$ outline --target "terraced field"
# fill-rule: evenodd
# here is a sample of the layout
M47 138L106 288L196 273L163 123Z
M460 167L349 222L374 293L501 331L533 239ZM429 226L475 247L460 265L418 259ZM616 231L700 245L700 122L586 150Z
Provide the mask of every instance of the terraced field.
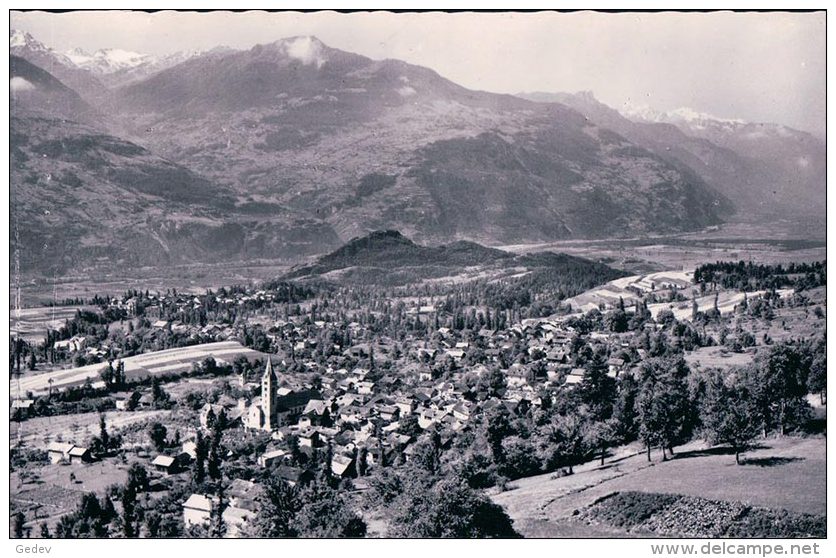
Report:
M95 310L95 307L85 306L45 306L39 307L22 308L20 312L19 321L15 310L11 310L9 321L11 335L18 335L26 341L32 343L40 343L44 341L48 329L56 330L63 326L66 320L71 319L78 310Z

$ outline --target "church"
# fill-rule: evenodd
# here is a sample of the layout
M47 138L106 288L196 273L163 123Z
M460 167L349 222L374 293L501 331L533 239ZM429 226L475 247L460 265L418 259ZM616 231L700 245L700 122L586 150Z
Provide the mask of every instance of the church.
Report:
M272 363L272 359L268 357L261 383L261 396L253 400L246 412L244 423L247 428L271 431L293 424L298 420L309 401L321 399L320 394L314 390L306 390L296 391L285 388L279 388L279 380Z

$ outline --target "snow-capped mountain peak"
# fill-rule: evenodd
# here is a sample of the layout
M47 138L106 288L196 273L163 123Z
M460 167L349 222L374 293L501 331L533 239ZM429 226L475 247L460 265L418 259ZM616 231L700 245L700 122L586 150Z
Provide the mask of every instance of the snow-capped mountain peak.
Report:
M43 48L43 45L32 37L29 33L18 30L10 30L10 48L29 46L33 46L37 45Z
M124 70L132 69L144 65L156 63L156 58L151 55L115 48L101 49L91 54L77 48L65 53L77 66L99 74L108 74Z
M75 65L80 66L80 65L88 62L93 56L80 48L77 47L64 53L66 57L70 59Z
M10 48L13 53L17 51L26 50L34 52L49 53L54 52L27 32L19 30L10 30Z
M707 122L713 122L729 124L745 124L745 120L737 119L722 118L704 112L700 112L687 107L680 107L669 112L668 114L670 117L692 123Z
M649 122L660 123L678 123L696 127L708 125L744 125L746 122L740 119L731 119L719 117L687 107L682 107L668 111L661 111L653 108L647 105L633 105L625 102L620 111L627 118Z
M17 56L28 57L43 60L48 60L52 63L56 63L66 66L72 67L73 63L65 56L55 51L36 39L27 32L19 30L10 30L10 53Z

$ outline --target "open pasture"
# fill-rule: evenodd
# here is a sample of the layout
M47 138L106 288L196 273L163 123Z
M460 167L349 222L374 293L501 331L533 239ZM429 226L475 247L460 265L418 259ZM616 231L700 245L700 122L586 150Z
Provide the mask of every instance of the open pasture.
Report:
M579 523L573 519L574 512L613 492L635 491L680 494L724 501L735 501L761 507L822 515L826 514L826 441L823 437L805 438L784 437L762 440L757 448L744 454L744 465L736 465L734 455L724 448L708 448L701 442L693 442L677 449L677 458L662 462L658 449L653 452L654 461L649 464L639 446L632 447L634 454L618 455L603 466L593 462L577 468L574 475L558 478L548 474L525 478L510 483L508 491L493 495L493 500L504 507L515 522L515 528L527 537L625 536L625 532Z

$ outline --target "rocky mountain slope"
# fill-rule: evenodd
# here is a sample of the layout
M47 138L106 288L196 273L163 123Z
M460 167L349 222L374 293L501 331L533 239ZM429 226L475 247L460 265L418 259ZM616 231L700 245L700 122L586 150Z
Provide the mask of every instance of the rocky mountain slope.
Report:
M374 229L395 228L432 243L458 238L494 242L517 242L559 238L685 230L718 223L731 204L696 175L587 122L579 113L561 105L541 105L509 96L465 90L427 69L392 60L378 61L327 47L313 37L297 37L239 52L198 57L117 91L118 107L137 124L129 131L152 149L236 191L247 203L279 205L329 224L343 240Z
M295 37L241 51L222 48L170 58L176 63L164 69L161 59L114 51L57 53L23 32L10 33L12 51L27 62L34 88L15 80L17 100L13 107L13 190L34 192L33 181L49 195L18 195L18 208L33 217L33 235L63 225L76 231L63 264L74 268L102 264L93 254L122 258L126 265L154 264L152 255L164 254L164 261L216 261L221 259L292 258L325 252L374 230L397 229L419 242L436 245L462 239L488 244L642 235L693 230L720 223L735 211L793 196L765 195L774 171L729 138L727 143L690 133L671 123L634 122L595 102L574 97L535 100L468 90L428 69L393 60L377 61L329 47L312 37ZM62 197L95 196L102 211L120 215L113 227L130 226L135 243L95 224L103 216L75 219L71 210L56 210L44 201ZM62 147L45 156L38 150L45 140ZM811 176L820 171L821 159L809 156ZM35 265L54 265L54 255L43 255ZM43 176L79 178L43 184ZM50 211L49 227L42 228L44 211ZM775 154L780 146L762 143Z
M73 91L45 71L18 57L10 57L11 119L11 217L20 240L21 265L25 273L51 273L95 267L127 267L262 257L265 253L292 256L324 250L338 243L335 235L320 224L298 220L285 211L273 211L267 216L235 207L235 195L184 167L154 154L139 145L113 135L95 123L100 116Z

